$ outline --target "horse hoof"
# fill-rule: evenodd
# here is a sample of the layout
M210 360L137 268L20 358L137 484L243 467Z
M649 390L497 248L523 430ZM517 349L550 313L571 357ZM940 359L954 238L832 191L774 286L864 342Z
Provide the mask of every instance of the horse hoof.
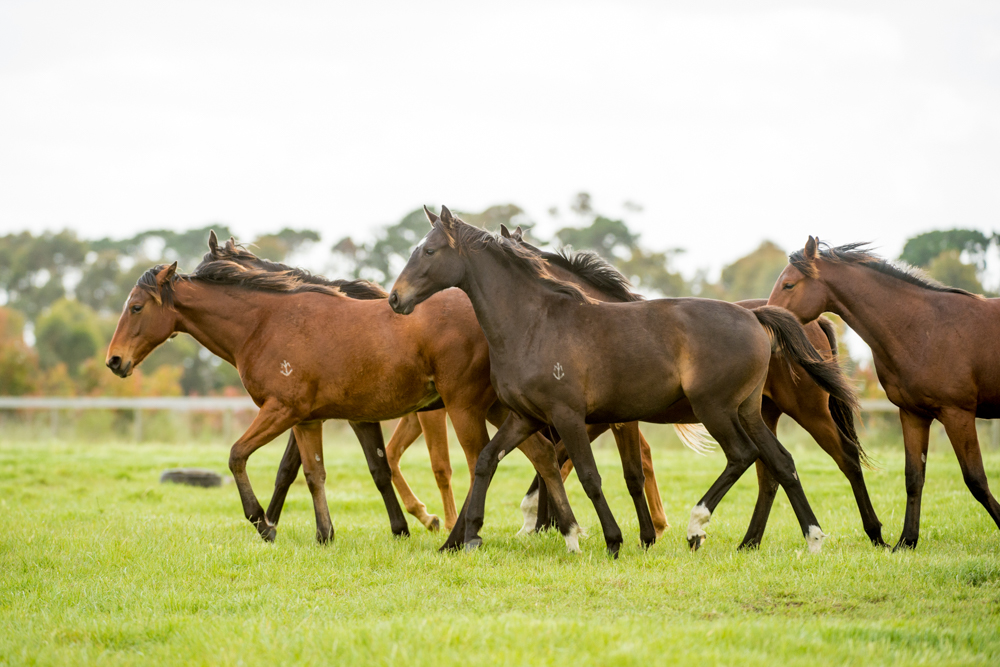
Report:
M691 551L697 551L704 543L707 539L707 535L695 535L688 538L688 543Z
M459 550L460 546L459 544L450 541L446 541L438 550L440 552L455 552Z
M614 559L618 559L621 546L622 543L619 540L619 542L608 544L607 549L609 555Z
M334 532L331 528L330 534L325 534L321 531L317 529L316 538L317 542L322 545L328 544L333 542L334 536Z
M256 526L261 537L265 542L272 543L275 541L276 535L276 527L267 523L263 523Z
M440 530L441 524L439 517L431 515L430 519L426 525L427 530L431 532L437 532Z
M905 538L900 538L899 542L894 546L892 550L894 553L903 550L915 550L917 543L916 539L911 540L904 537Z
M469 552L477 550L482 544L482 539L479 537L475 537L465 543L464 548L465 552Z

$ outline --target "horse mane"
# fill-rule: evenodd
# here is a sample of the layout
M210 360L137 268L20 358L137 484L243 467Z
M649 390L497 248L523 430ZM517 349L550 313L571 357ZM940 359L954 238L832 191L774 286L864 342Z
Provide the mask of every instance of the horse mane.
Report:
M619 301L626 302L643 301L644 297L631 291L632 286L629 280L613 266L597 253L590 251L571 252L563 249L556 253L539 251L541 257L550 263L560 267L574 274L603 293Z
M832 247L823 242L818 242L819 257L829 262L864 266L883 274L921 288L938 292L959 294L979 299L985 298L962 289L945 285L930 277L921 269L902 262L894 262L878 256L872 252L867 242L858 242ZM804 250L799 250L789 255L789 263L810 279L817 277L818 271L813 263L806 259Z
M158 265L145 272L138 280L136 286L148 292L169 307L173 306L173 284L180 279L208 282L219 285L229 285L260 291L292 294L297 293L314 292L360 300L386 299L389 294L380 286L365 280L330 280L304 270L258 257L231 238L223 245L207 253L193 273L185 275L176 274L170 284L161 289L157 284L156 276L167 265Z
M551 291L567 296L581 303L597 303L585 293L579 286L557 278L549 271L543 258L517 241L491 233L468 224L455 217L452 225L446 228L449 236L454 242L460 253L467 249L472 252L487 251L503 259L509 264L525 272Z

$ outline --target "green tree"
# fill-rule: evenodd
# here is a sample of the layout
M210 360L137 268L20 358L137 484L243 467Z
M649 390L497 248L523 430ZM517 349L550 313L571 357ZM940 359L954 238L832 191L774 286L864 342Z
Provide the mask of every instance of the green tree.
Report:
M722 269L720 285L725 298L733 301L756 298L765 298L769 295L778 276L788 263L787 254L773 242L765 240L756 250Z
M320 241L320 234L309 229L295 230L287 227L275 234L266 234L258 237L253 244L253 250L256 255L277 262L285 262L288 256L305 246Z
M920 234L907 240L899 258L912 265L925 268L930 266L932 261L944 252L953 250L957 254L966 253L973 261L977 269L981 271L985 268L985 257L992 239L977 230L955 228L950 230L936 230Z
M588 227L565 227L558 230L556 236L560 243L581 250L593 250L610 261L623 258L629 258L638 246L639 235L632 232L623 220L615 220L598 215Z
M96 354L103 348L103 343L99 318L93 310L80 302L63 299L53 304L46 313L39 317L35 330L36 346L42 368L49 369L60 363L64 363L70 376L75 378L82 363Z
M10 308L0 307L0 395L21 395L33 392L37 387L40 374L37 352L25 343L23 336L25 317L20 313Z
M955 248L941 253L932 260L927 268L927 273L933 278L946 285L966 290L973 293L982 294L984 290L982 285L977 276L976 266L962 262L959 251Z
M78 239L73 231L66 230L58 233L44 232L37 236L27 232L0 237L0 290L6 295L7 304L20 310L33 320L48 306L66 295L65 282L66 276L85 262L87 244Z

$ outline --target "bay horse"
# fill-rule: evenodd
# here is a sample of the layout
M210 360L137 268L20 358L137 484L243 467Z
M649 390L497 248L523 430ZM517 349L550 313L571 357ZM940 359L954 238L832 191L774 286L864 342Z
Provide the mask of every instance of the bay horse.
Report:
M332 281L253 256L231 239L221 248L213 231L209 238L209 251L192 275L177 274L177 264L155 266L142 275L128 297L107 354L107 367L124 379L155 348L180 331L189 334L209 350L238 369L244 387L260 409L249 428L232 447L229 461L247 518L266 541L274 541L276 529L257 500L245 470L248 456L283 432L291 428L298 460L302 465L315 510L319 543L332 540L334 532L325 495L321 423L327 419L347 419L360 439L370 471L385 504L394 535L408 535L407 523L393 491L379 422L432 406L448 406L462 446L477 452L489 440L485 420L500 423L505 412L489 382L488 350L467 297L458 290L443 291L417 319L400 317L387 308L385 291L366 281ZM541 475L556 489L559 525L571 549L576 547L575 519L567 501L552 444L535 437L521 447Z
M850 406L824 390L799 367L776 351L771 358L763 392L761 412L766 425L774 434L781 415L787 414L804 428L834 460L851 485L866 534L874 545L886 546L881 533L881 523L872 505L863 474L867 459L857 435ZM520 243L544 260L550 273L561 279L575 281L590 297L605 301L635 301L643 298L630 290L628 280L598 255L587 251L572 253L543 251L526 242L519 228L511 233L501 224L501 235ZM424 432L436 480L444 497L446 487L441 470L449 470L445 409L409 415L402 419L386 448L395 486L403 494L397 479L401 454ZM669 527L655 475L649 444L634 423L617 424L612 432L617 439L638 438L645 482L644 488L657 538ZM759 459L756 463L759 493L752 520L740 548L754 547L760 544L778 486L767 467ZM521 503L524 520L522 533L546 529L550 521L544 482L537 476ZM837 339L831 320L821 317L803 326L810 342L825 359L836 359ZM689 448L699 452L703 443L696 432L682 431L678 433ZM558 449L564 483L573 466L563 447ZM735 303L750 310L766 305L768 299L752 299ZM592 440L611 426L590 424L587 431ZM454 519L448 519L446 529L454 526Z
M871 348L877 375L889 400L899 408L905 452L906 509L902 533L894 549L915 548L918 541L921 498L924 483L930 423L935 419L942 423L955 452L968 488L1000 528L1000 506L988 487L975 425L975 418L1000 418L1000 358L992 344L1000 335L1000 299L990 299L933 281L914 268L877 257L863 242L831 247L810 236L803 249L790 255L789 264L779 276L767 303L788 308L803 322L813 321L823 312L837 313Z
M765 425L760 413L761 395L772 350L780 347L826 389L853 404L855 396L836 364L823 360L810 344L800 324L787 311L766 306L752 311L724 302L692 298L615 303L595 302L576 286L553 277L539 258L512 240L466 225L443 206L439 217L425 209L433 228L414 250L390 293L389 304L396 313L412 314L416 306L442 290L456 286L467 293L488 341L493 386L511 413L478 458L474 484L445 548L478 548L488 485L500 460L521 441L547 425L556 429L599 516L608 552L617 557L623 535L605 500L585 424L639 421L702 423L727 455L727 468L693 509L687 532L689 546L698 549L705 537L704 527L721 498L751 464L761 457L787 492L810 551L818 551L825 537L803 491L792 458Z

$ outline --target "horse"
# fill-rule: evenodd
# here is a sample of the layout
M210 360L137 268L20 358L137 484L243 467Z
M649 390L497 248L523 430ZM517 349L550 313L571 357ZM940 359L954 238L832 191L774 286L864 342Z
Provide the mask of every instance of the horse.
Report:
M857 435L851 410L846 404L824 390L780 353L773 353L764 386L761 411L766 425L774 434L781 415L787 414L804 428L834 460L851 485L865 532L874 546L886 546L881 534L881 523L872 505L862 470L869 463ZM630 291L628 280L598 255L587 251L572 253L543 251L525 241L519 227L513 233L501 224L501 235L520 243L543 259L551 273L564 280L574 280L596 299L608 301L633 301L643 298ZM444 494L441 469L449 469L444 409L411 415L402 419L386 448L395 485L399 459L403 453L424 431L436 481ZM669 526L664 510L652 463L650 446L641 433L630 431L633 424L617 424L612 432L617 439L638 437L645 481L644 489L658 540ZM760 544L778 486L767 467L758 459L756 466L760 491L752 520L740 548L756 547ZM520 504L525 520L521 533L547 529L549 522L546 488L537 476ZM822 317L803 326L810 342L824 358L833 359L837 354L836 333L830 320ZM680 435L687 446L699 452L703 443L697 432L681 431ZM564 483L573 466L563 448L559 449ZM734 302L740 306L751 310L767 304L767 298ZM588 436L592 439L609 429L610 425L588 425ZM450 529L454 524L453 519L445 526Z
M301 462L315 509L318 542L328 543L335 533L326 500L321 425L325 419L347 419L358 436L373 478L384 501L394 536L409 535L407 523L394 493L379 422L430 407L448 406L462 446L476 452L489 441L485 420L500 424L505 413L490 385L487 347L466 296L458 290L443 291L418 319L400 317L386 307L386 291L366 281L329 280L256 257L231 239L221 248L213 231L208 239L209 251L192 275L177 274L177 263L155 266L142 275L128 297L107 354L106 365L123 379L156 347L179 332L188 333L216 355L235 366L248 393L260 409L249 428L232 446L229 461L246 517L266 541L274 541L277 529L259 504L246 473L246 460L254 451L290 428L296 451L295 475ZM560 525L571 549L576 546L576 521L567 502L552 444L535 437L520 447L549 485L554 485Z
M836 313L871 347L876 372L889 400L899 408L905 453L906 509L902 533L893 550L917 547L921 501L924 482L930 423L935 419L941 422L954 449L967 487L1000 528L1000 506L989 489L975 426L975 418L1000 418L1000 357L988 343L1000 336L1000 299L992 299L938 283L912 267L888 261L874 254L864 242L831 247L810 236L803 249L790 255L789 264L778 277L767 303L791 310L801 322L810 322L824 312Z
M537 256L512 240L466 225L443 206L439 216L424 209L433 228L414 249L390 293L389 304L396 313L411 315L416 306L442 290L455 286L467 293L488 341L492 379L499 398L512 411L477 460L475 482L444 548L480 547L486 492L499 461L522 440L547 426L558 432L599 517L608 553L617 558L623 537L604 496L585 424L642 421L666 423L703 423L727 456L727 468L693 509L687 532L689 546L697 550L705 539L704 528L725 493L758 457L763 458L789 497L810 551L819 551L825 536L806 498L791 456L766 427L760 414L761 396L772 351L780 347L824 388L854 406L856 398L837 365L823 359L810 344L801 326L788 311L767 306L751 311L726 302L690 298L612 303L594 301L575 285L555 278ZM636 481L626 478L631 495Z

